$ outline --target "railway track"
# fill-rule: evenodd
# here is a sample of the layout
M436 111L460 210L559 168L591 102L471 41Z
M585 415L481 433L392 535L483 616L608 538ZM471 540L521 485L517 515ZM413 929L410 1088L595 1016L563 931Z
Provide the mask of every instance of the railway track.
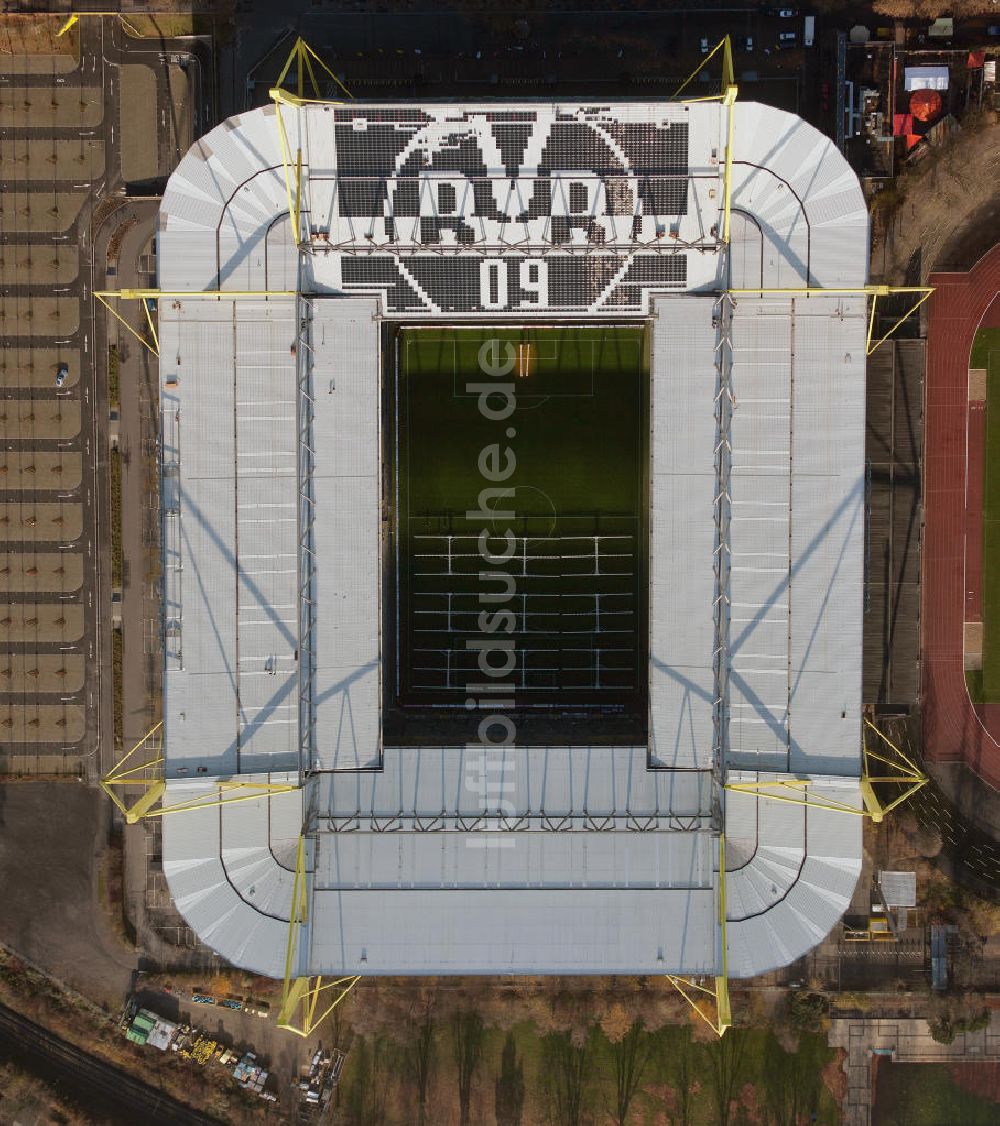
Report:
M129 1126L140 1121L154 1123L158 1126L217 1126L220 1120L197 1111L119 1068L62 1039L43 1027L0 1004L0 1055L6 1055L45 1081L87 1112L101 1116L96 1120Z

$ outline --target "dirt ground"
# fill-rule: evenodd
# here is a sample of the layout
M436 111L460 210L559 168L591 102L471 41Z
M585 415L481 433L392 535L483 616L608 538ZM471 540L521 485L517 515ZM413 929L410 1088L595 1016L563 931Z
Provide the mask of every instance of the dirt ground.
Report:
M76 541L82 533L82 506L78 503L51 503L7 502L0 504L0 541L34 541L71 542Z
M100 123L103 115L102 90L98 87L63 86L53 89L6 85L0 91L0 119L5 127L35 127L39 128L66 127L93 127Z
M55 246L49 244L8 244L0 247L0 284L6 285L21 284L36 285L63 284L75 281L79 268L79 249L74 245Z
M63 72L75 69L79 48L78 28L73 28L60 38L57 34L67 20L65 15L8 14L0 17L0 72L19 73L43 73L55 71ZM31 56L56 56L63 54L63 59L44 58L40 59Z
M80 371L80 349L67 346L63 348L12 348L0 349L0 387L33 388L41 387L50 388L54 386L56 374L60 363L66 363L70 369L62 387L68 390L78 384Z
M972 121L943 149L931 152L899 177L893 190L899 201L887 203L888 223L881 217L877 208L873 226L873 280L899 284L925 284L929 273L940 266L939 260L948 256L954 234L971 225L995 203L996 177L985 171L1000 166L1000 125L984 116L981 121ZM996 239L995 226L992 232L984 231L988 244L983 247L984 252Z
M27 192L12 190L0 194L0 222L12 227L16 224L18 230L35 233L64 232L72 225L80 211L86 196L85 192Z
M97 896L97 853L103 841L107 806L98 793L75 782L25 782L0 785L0 885L3 889L3 908L0 912L0 941L92 999L117 1009L128 991L136 963L135 953L123 947L94 903Z
M74 438L79 432L81 427L81 409L79 400L22 399L6 401L0 405L0 439L27 441Z
M45 451L24 450L0 453L0 484L4 489L19 490L33 490L37 489L69 491L78 488L82 479L82 456L79 452Z
M40 181L89 179L100 174L104 167L104 141L91 139L76 139L70 140L17 138L8 142L0 159L0 174L4 179L13 181L34 180Z
M12 336L21 334L50 337L70 337L79 328L79 303L77 298L41 297L6 300L0 310L0 334Z
M64 653L38 653L27 651L17 651L0 655L0 691L33 695L38 693L65 694L80 692L84 683L84 659L82 654Z
M50 743L74 744L82 738L85 730L85 714L83 706L68 704L0 704L0 748L5 752L10 750L12 744Z
M83 636L84 628L83 606L79 603L42 603L20 602L9 603L0 610L0 628L7 641L38 643L49 642L68 643L77 641Z
M121 159L122 177L127 182L150 180L159 175L157 117L157 88L156 75L150 67L142 64L126 64L121 67L121 83L122 95L120 103L119 124L121 135Z
M70 593L81 589L83 577L83 565L82 554L75 552L25 552L15 551L0 552L0 592L33 593Z

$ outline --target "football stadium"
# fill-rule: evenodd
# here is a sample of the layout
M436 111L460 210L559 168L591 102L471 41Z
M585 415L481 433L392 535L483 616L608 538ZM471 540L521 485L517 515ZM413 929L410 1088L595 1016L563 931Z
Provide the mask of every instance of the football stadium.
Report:
M830 140L787 111L736 100L734 86L719 98L601 103L370 104L288 96L224 122L192 146L163 194L158 239L165 664L162 737L164 809L162 863L177 907L200 938L237 966L286 981L286 1011L365 975L659 974L717 994L719 1023L728 1022L725 983L792 963L824 938L846 909L862 866L862 816L877 803L865 775L861 689L868 216L858 180Z

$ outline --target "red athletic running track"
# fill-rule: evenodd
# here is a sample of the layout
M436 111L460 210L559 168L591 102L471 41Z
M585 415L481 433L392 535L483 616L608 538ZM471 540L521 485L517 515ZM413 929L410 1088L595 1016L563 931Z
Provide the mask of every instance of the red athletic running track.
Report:
M982 419L971 419L968 398L968 363L975 330L1000 289L1000 248L998 244L968 274L940 273L929 278L936 291L930 299L925 406L924 538L922 564L921 629L924 754L930 762L965 760L988 784L1000 789L1000 705L973 706L967 692L964 674L963 639L966 600L970 597L977 610L980 605L982 464L982 444L975 429ZM966 537L969 520L974 524L970 553L970 584L966 583ZM973 428L973 444L967 448L970 420ZM973 475L978 483L966 489Z

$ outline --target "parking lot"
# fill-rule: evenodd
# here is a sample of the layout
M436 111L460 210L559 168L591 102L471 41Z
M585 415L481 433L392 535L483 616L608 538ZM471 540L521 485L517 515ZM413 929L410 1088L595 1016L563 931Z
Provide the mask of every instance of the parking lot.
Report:
M73 54L13 53L0 55L0 232L0 524L0 773L85 775L98 738L97 559L96 512L99 462L94 423L94 379L89 318L91 265L87 237L94 197L105 179L104 105L101 75L94 66L86 74Z

